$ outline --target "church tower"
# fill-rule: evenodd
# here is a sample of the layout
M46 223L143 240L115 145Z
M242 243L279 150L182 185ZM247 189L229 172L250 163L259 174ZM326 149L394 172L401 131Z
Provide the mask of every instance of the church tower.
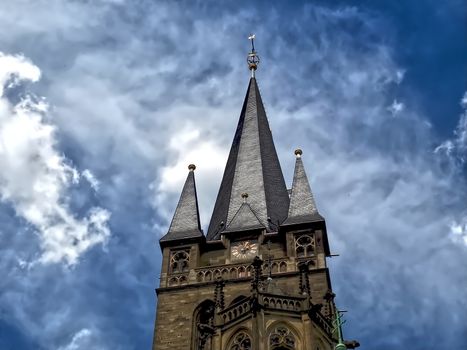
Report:
M325 221L318 211L306 174L300 149L295 150L296 163L291 191L287 190L255 75L259 62L251 35L252 50L248 56L248 64L252 73L207 233L203 233L200 223L195 178L195 165L188 165L189 172L168 232L160 240L162 259L160 286L157 290L158 298L153 350L334 350L352 349L358 346L358 341L342 341L340 315L336 308L326 259L330 253Z

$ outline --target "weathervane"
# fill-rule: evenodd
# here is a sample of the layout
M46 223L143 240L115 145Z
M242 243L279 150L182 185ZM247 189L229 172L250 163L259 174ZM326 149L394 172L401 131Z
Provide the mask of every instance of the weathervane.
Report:
M248 38L251 42L252 47L251 51L248 55L247 58L247 62L251 71L251 75L253 79L255 76L255 72L259 63L260 59L255 50L254 44L255 34L251 34Z

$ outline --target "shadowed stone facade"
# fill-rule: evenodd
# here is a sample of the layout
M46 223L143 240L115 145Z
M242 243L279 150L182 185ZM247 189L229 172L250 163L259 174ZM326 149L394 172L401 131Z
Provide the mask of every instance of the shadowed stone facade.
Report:
M253 76L250 81L207 235L201 233L194 173L195 167L191 166L181 197L168 232L160 241L163 257L157 307L153 349L162 350L281 350L332 350L339 340L333 324L336 312L326 257L330 256L325 220L318 212L301 158L302 152L298 150L292 190L287 191L256 80ZM347 343L347 348L354 348L357 344Z

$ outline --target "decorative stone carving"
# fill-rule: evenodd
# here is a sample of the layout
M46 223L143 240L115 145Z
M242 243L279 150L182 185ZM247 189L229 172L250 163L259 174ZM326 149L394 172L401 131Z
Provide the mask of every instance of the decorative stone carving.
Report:
M262 276L262 270L261 268L263 264L263 262L259 257L255 257L252 264L253 270L253 280L251 286L252 291L258 291L258 288L260 284L261 274Z
M309 265L311 264L307 261L302 262L298 263L298 267L300 272L299 281L299 289L301 294L304 295L311 297L311 291L308 274L309 270Z
M178 275L171 276L168 278L168 282L167 284L169 287L185 285L188 284L188 274L176 274Z
M310 234L302 234L295 237L295 250L296 256L297 258L308 257L313 256L315 253L315 240L314 235Z
M295 337L289 329L283 325L278 325L270 335L269 339L269 343L272 350L279 348L295 349L295 345L296 341Z
M215 292L215 304L217 312L218 312L222 311L225 307L225 302L224 289L225 283L222 277L218 277L216 281Z
M205 267L196 269L196 282L208 282L215 281L218 277L222 277L223 280L227 280L250 277L252 276L253 268L251 264L242 263L244 264L233 264L227 265L220 267ZM273 275L287 272L287 259L275 259L270 262ZM265 263L262 267L263 272L269 272L269 263Z
M173 274L186 272L189 271L190 252L189 249L185 249L187 250L180 250L171 252L169 269L169 273Z
M235 336L235 337L230 347L229 346L229 350L251 350L252 346L251 338L250 337L246 332L242 331Z

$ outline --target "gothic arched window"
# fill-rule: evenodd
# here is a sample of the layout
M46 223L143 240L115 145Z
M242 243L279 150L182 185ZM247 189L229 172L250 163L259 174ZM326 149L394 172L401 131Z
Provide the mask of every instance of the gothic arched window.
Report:
M175 251L171 252L169 271L169 273L177 273L188 272L189 270L189 263L190 257L189 250L178 250L180 251Z
M269 338L270 350L280 350L284 349L287 350L291 350L295 349L295 344L296 342L295 337L289 329L282 325L280 325L275 327Z
M240 331L237 335L236 334L229 348L229 350L251 350L252 346L251 339L249 335L244 331Z
M304 235L296 236L295 239L295 244L296 256L299 257L308 257L314 255L315 247L315 240L313 235L309 234L302 234Z
M214 322L215 303L211 300L206 300L199 305L196 309L194 313L193 336L193 349L200 350L212 350L212 334L214 333L213 320Z

